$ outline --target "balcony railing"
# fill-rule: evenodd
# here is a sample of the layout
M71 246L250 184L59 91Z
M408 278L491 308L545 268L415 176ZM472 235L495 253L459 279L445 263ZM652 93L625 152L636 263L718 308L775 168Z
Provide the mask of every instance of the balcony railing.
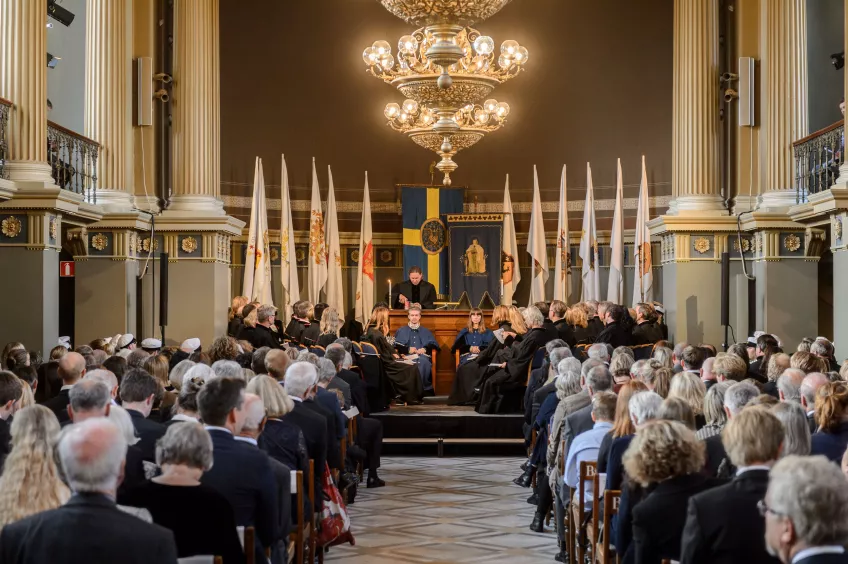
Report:
M827 190L836 182L839 175L839 169L844 159L844 122L840 121L829 126L793 143L793 152L795 162L797 203L807 202L808 195Z
M52 122L48 121L48 161L51 166L53 179L62 188L83 195L86 201L90 203L96 203L97 175L97 163L100 146L97 142Z
M11 111L12 103L4 98L0 98L0 179L8 179L8 172L6 171L7 149L7 129L9 113Z

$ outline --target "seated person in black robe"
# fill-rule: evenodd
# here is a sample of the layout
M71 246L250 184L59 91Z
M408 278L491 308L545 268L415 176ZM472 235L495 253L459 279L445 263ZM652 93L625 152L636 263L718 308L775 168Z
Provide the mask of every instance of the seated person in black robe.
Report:
M417 302L424 309L435 309L435 301L437 297L435 285L423 280L423 274L421 268L417 266L414 266L409 269L409 279L399 283L392 287L391 294L391 309L405 309L410 305Z
M516 333L510 324L510 307L499 305L494 308L491 320L491 325L499 327L493 332L493 337L485 348L484 347L476 358L461 364L458 368L452 386L452 390L448 400L448 405L462 405L473 401L475 394L474 390L480 388L480 380L488 365L492 363L495 357L504 347L504 343L508 333Z
M636 307L636 323L632 331L633 345L652 344L664 339L662 329L656 324L657 316L652 304L640 303Z
M546 344L546 333L542 326L544 321L542 314L534 305L524 309L523 318L528 330L521 341L511 346L512 351L509 357L496 366L496 371L487 378L482 388L480 400L475 410L481 413L502 413L508 408L507 395L517 396L515 404L516 411L520 411L524 388L529 376L529 369L536 351Z
M633 345L633 339L630 327L632 323L628 310L623 306L616 304L611 304L605 310L606 325L596 339L596 343L608 343L614 348L621 346L625 346L629 347Z
M395 400L410 404L420 404L423 393L422 385L417 367L413 364L397 361L393 346L388 342L386 337L389 333L389 312L388 308L380 306L374 308L366 328L366 333L363 338L363 342L369 342L375 346L382 362L383 367L395 393Z
M300 345L309 346L317 345L320 331L319 324L314 322L312 318L314 314L314 307L312 303L307 300L302 300L295 303L293 307L292 319L286 328L285 334Z

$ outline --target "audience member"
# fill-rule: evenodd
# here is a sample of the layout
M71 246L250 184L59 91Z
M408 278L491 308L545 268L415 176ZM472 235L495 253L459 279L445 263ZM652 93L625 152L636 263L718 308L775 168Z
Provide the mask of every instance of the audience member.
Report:
M266 356L270 350L275 350L268 347L259 347L252 353L251 368L255 374L259 375L268 374L268 372L265 363Z
M714 385L710 387L705 396L704 403L704 413L706 424L700 429L696 433L697 438L702 441L713 436L719 435L727 422L727 415L724 409L724 398L727 390L734 383L725 381Z
M646 391L634 394L628 403L628 409L634 428L634 434L621 436L612 441L607 467L606 490L621 490L624 477L623 468L623 458L633 439L642 427L651 421L655 420L658 412L663 402L662 398L654 392Z
M20 403L23 393L23 389L24 383L11 372L7 371L0 371L0 468L2 465L3 461L10 451L11 447L11 432L10 434L11 421L14 415L19 409Z
M143 368L145 362L150 355L149 353L141 349L135 349L130 352L126 358L127 362L128 369L137 368Z
M244 424L244 380L235 378L218 377L210 380L202 387L197 398L200 415L212 440L213 448L213 464L200 478L201 483L215 489L227 499L235 512L236 525L255 527L256 537L256 562L264 561L264 548L270 548L278 537L279 507L277 484L267 455L258 449L250 448L242 442L236 441L234 437L240 433Z
M705 439L706 457L707 461L706 471L709 476L725 478L733 475L734 470L725 450L720 435L715 435ZM729 420L740 413L751 400L759 395L759 391L753 384L746 382L737 382L725 390L724 401L724 410Z
M761 515L765 520L765 541L767 551L785 564L844 564L848 559L844 548L848 543L848 490L845 486L845 478L838 468L823 457L808 457L788 456L777 463L770 472L768 489L764 499L757 505Z
M788 368L779 376L776 383L778 396L781 401L801 404L801 386L806 375L802 370L794 368ZM814 403L814 391L811 396L811 407Z
M662 420L676 421L683 424L692 431L696 430L695 416L691 408L683 399L678 398L669 397L665 399L657 412L657 419ZM684 371L678 374L685 374Z
M811 455L823 455L833 462L839 463L848 445L848 383L842 382L832 383L828 382L818 388L815 398L815 414L818 431L811 436Z
M239 354L237 341L231 337L218 337L213 342L209 350L209 357L210 365L219 360L228 360L235 361Z
M0 562L49 562L57 564L76 563L82 560L146 564L152 562L177 563L177 554L173 533L159 526L149 523L118 509L114 501L122 473L127 444L119 429L110 421L104 418L95 418L70 426L64 433L58 444L58 453L62 468L73 495L63 506L36 514L5 526L0 533Z
M59 507L69 500L70 493L62 480L54 459L54 446L59 437L60 427L54 414L44 406L33 406L20 411L15 417L11 427L12 448L5 461L0 479L0 528L34 514Z
M805 409L811 433L814 433L818 427L818 422L815 415L815 408L816 398L818 390L828 382L827 377L823 374L819 372L810 372L804 378L799 389L800 399L801 406Z
M770 356L767 367L766 376L768 381L763 387L763 392L778 398L778 388L777 383L780 377L786 370L790 369L790 355L783 353L777 353Z
M138 446L141 450L145 461L155 462L155 442L165 434L166 429L163 425L148 418L152 410L155 398L159 394L161 389L159 383L149 374L141 369L130 369L121 383L120 394L122 401L122 405L132 419L137 435L140 439Z
M168 378L169 384L178 394L182 388L186 373L197 364L195 362L185 359L174 365L170 370Z
M827 371L829 367L827 362L812 353L806 352L797 352L790 358L790 368L797 368L805 372L805 374L816 373L823 373Z
M58 372L62 382L62 386L57 395L45 401L43 405L52 410L57 417L60 423L69 419L67 411L67 407L69 403L69 393L72 386L83 377L86 371L85 360L79 353L73 352L69 352L59 361Z
M578 488L580 462L591 461L597 462L601 443L605 435L612 429L617 399L615 393L608 391L599 391L592 396L592 405L591 416L594 423L592 428L577 436L568 451L563 479L564 484L570 488ZM593 488L591 481L584 483L584 502L583 513L591 511L593 496L592 492ZM567 499L566 490L561 493L561 499Z
M783 426L784 435L783 446L781 452L781 456L795 455L806 456L810 454L811 442L811 435L805 412L798 402L782 402L771 409L771 413L777 417L781 422Z
M111 404L116 405L119 389L119 383L115 374L106 369L97 369L86 373L83 379L86 380L92 380L100 382L107 386L110 392Z
M108 416L112 398L109 388L106 384L100 381L86 377L80 381L70 390L69 399L68 414L71 422L78 423L91 418Z
M751 540L763 537L765 526L756 506L764 497L768 486L769 472L780 456L783 439L783 428L780 421L767 410L750 408L744 410L728 424L722 433L723 443L733 465L737 467L736 475L729 483L696 495L689 500L687 517L681 540L681 564L746 562L767 564L775 562L761 543Z
M197 396L205 383L201 378L188 378L185 379L174 407L175 412L172 418L164 424L167 427L183 422L199 422L199 416L197 402Z
M718 382L730 381L739 382L743 381L747 377L748 365L738 355L726 353L728 354L718 354L713 364L712 370L716 375Z
M672 377L669 391L668 398L678 398L682 400L690 407L695 419L695 430L699 429L706 425L706 419L704 413L704 400L706 392L706 388L700 377L698 372L687 368L687 370ZM684 353L684 365L687 366L686 353Z

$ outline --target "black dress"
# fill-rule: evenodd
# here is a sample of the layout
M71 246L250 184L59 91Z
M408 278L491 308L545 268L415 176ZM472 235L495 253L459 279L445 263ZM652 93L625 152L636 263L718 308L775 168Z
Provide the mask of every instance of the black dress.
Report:
M326 349L329 345L334 343L338 338L337 333L328 333L319 335L317 344L322 347Z
M225 564L245 562L244 552L241 546L237 532L234 511L226 498L213 488L202 484L195 486L178 486L164 485L149 481L131 491L123 501L125 505L144 508L150 512L154 523L169 529L174 533L179 558L198 555L208 555L221 556Z
M457 370L452 385L452 390L447 401L448 405L461 405L473 402L475 394L474 390L482 388L482 382L489 364L493 363L494 358L505 349L505 344L496 338L493 338L477 358L460 365ZM502 324L499 328L504 328L506 324Z
M594 342L592 331L589 327L583 327L576 325L571 326L577 344L589 344Z
M376 347L387 376L397 396L403 401L409 403L419 402L423 395L422 385L418 370L415 365L398 362L393 356L394 350L381 332L371 327L363 338L364 342L369 342Z

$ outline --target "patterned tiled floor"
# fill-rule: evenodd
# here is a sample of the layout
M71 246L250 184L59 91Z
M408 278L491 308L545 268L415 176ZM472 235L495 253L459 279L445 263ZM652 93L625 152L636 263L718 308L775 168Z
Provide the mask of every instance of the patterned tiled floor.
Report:
M528 529L535 508L525 502L531 491L511 484L511 480L520 473L520 458L384 458L380 474L388 486L374 490L362 488L350 510L356 546L333 547L325 557L326 561L356 564L455 563L472 562L526 564L552 562L557 550L554 533L548 528L546 533L536 534Z

